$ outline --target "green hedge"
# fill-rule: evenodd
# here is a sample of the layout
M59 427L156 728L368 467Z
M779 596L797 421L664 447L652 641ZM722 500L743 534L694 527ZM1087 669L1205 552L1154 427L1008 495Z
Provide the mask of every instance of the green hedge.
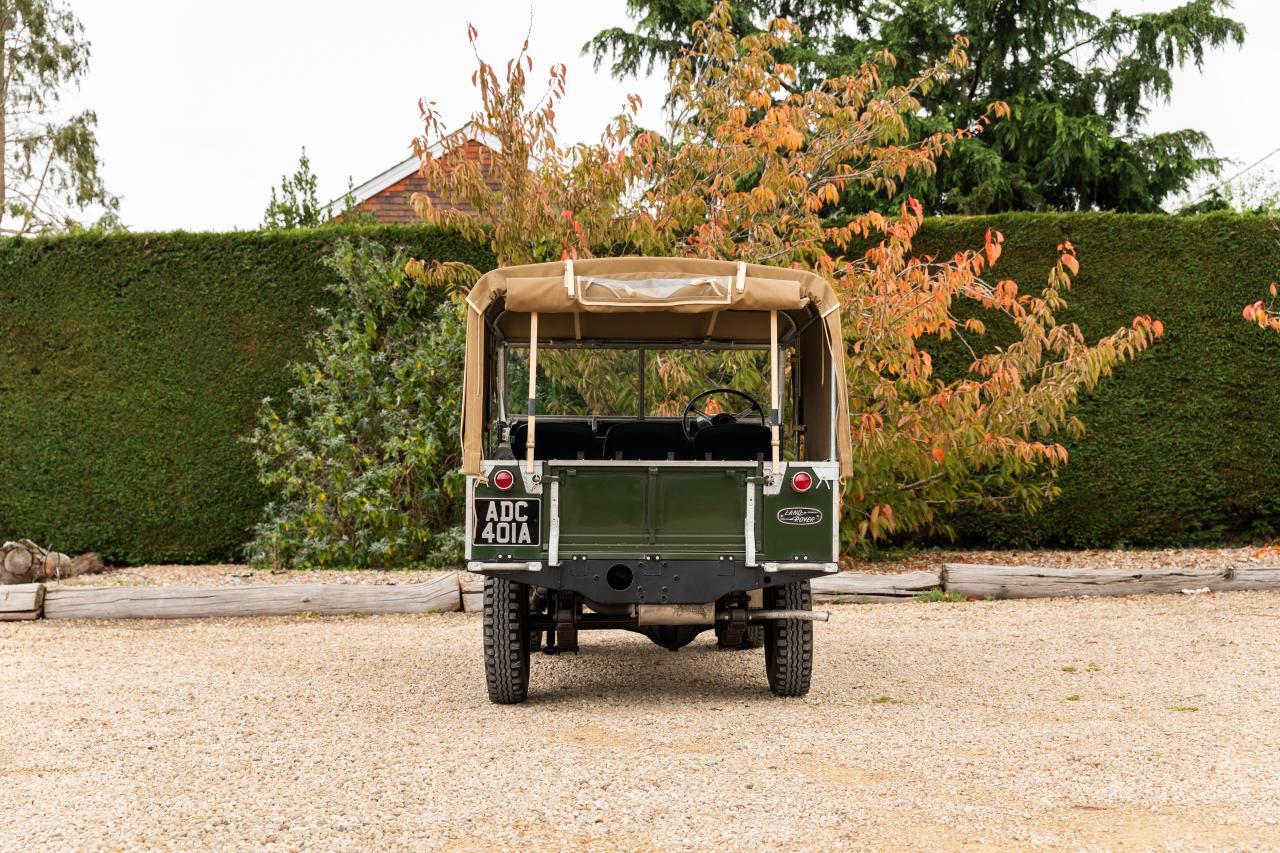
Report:
M263 502L246 445L239 440L251 427L259 398L282 393L286 362L305 355L304 338L327 299L322 261L341 228L298 232L84 236L0 242L0 537L28 536L66 551L97 550L116 562L236 559ZM1280 527L1280 469L1269 458L1280 445L1280 338L1244 324L1239 311L1280 274L1280 245L1271 221L1219 214L1191 218L1102 214L1028 215L935 220L917 240L921 252L945 253L980 244L987 226L1003 231L1007 243L996 274L1017 279L1025 289L1038 287L1064 238L1078 246L1082 267L1067 318L1093 337L1107 333L1139 312L1163 319L1167 338L1084 401L1079 410L1090 432L1073 444L1060 500L1036 517L966 514L957 525L962 541L1003 545L1061 544L1083 546L1183 544L1271 534ZM464 260L487 269L493 258L454 235L422 227L366 229L366 233L421 257ZM961 360L940 354L942 369L958 369Z
M98 549L110 562L204 561L237 558L264 501L243 436L250 430L261 397L280 395L286 383L285 363L305 355L305 334L317 325L316 307L325 305L328 271L321 266L341 228L291 232L206 234L182 233L60 237L0 242L0 537L27 536L70 553ZM452 234L414 227L368 230L378 239L424 257L463 260L487 269L493 257Z
M1280 527L1280 467L1273 463L1280 439L1280 337L1244 323L1241 307L1265 295L1267 283L1280 277L1280 234L1273 219L1225 214L1190 217L1103 214L1021 215L933 220L916 243L920 252L949 254L959 248L980 246L986 227L999 229L1007 239L994 275L1017 280L1023 291L1040 289L1059 243L1069 239L1077 248L1082 267L1062 319L1077 323L1091 340L1108 333L1138 314L1151 314L1165 323L1165 338L1085 398L1076 411L1088 428L1084 439L1067 443L1071 459L1060 479L1062 495L1035 517L972 513L959 516L957 528L961 540L973 544L1095 547L1187 545L1274 535Z

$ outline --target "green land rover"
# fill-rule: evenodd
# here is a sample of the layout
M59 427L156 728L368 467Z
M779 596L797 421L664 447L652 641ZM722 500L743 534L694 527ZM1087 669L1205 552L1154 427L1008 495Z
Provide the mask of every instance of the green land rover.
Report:
M800 696L810 689L814 621L827 615L810 609L809 578L837 571L841 481L852 459L838 298L824 278L805 271L715 260L625 257L499 268L483 276L469 292L462 427L468 570L484 575L484 658L489 697L497 703L521 702L527 697L531 650L576 650L578 630L617 629L641 632L665 648L678 649L709 629L724 649L763 645L768 683L776 695Z

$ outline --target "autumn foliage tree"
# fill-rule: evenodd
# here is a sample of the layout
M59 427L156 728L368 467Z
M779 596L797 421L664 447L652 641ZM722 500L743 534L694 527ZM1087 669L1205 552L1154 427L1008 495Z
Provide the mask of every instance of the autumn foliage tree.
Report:
M793 67L778 61L803 35L787 20L774 20L768 31L739 38L730 29L731 8L723 2L693 28L691 44L670 66L667 114L662 129L641 128L634 96L595 143L564 145L554 123L567 81L564 65L552 66L546 87L531 82L534 66L525 49L502 69L478 59L473 78L481 104L462 130L449 130L430 103L422 103L425 133L416 146L430 193L452 204L437 206L426 193L414 199L424 219L488 241L501 265L618 253L722 258L815 270L833 283L843 302L857 470L845 493L845 533L850 543L866 543L897 532L945 527L945 512L965 504L1033 510L1055 494L1054 473L1068 461L1060 436L1084 429L1070 414L1075 399L1161 335L1161 323L1143 315L1098 341L1087 341L1077 327L1057 320L1079 263L1071 243L1058 245L1043 285L1029 292L994 273L1004 237L992 230L982 245L942 258L915 256L911 245L924 219L923 206L912 198L891 217L870 211L833 222L829 217L847 188L857 186L892 195L912 176L930 176L954 147L1008 114L1004 104L993 103L969 126L909 139L909 119L930 91L968 67L967 40L958 35L949 51L904 85L892 83L895 58L885 52L848 74L805 88ZM974 353L966 376L947 382L935 373L930 349L967 345L994 315L1015 329L1012 341ZM414 264L409 272L425 282L466 279L477 272L456 265ZM478 162L458 156L465 140L480 134L496 145L487 177Z

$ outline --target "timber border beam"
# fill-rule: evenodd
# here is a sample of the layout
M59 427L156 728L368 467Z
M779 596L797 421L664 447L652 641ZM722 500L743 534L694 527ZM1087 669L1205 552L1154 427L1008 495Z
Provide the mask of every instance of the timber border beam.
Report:
M398 585L318 584L251 585L231 587L61 587L35 583L0 586L0 621L49 619L187 618L321 614L325 615L468 612L479 611L483 595L483 577L465 572L449 572L422 583ZM813 599L831 603L863 603L909 601L936 591L969 598L994 599L1130 595L1211 591L1280 590L1280 568L1208 569L1163 568L1146 571L1072 569L971 564L945 564L941 569L894 573L844 572L812 580Z

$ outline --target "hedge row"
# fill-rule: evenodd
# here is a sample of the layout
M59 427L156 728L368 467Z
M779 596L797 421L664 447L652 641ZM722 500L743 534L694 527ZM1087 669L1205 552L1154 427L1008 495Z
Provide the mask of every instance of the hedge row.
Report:
M287 381L284 365L305 355L305 334L319 323L315 309L327 302L323 262L341 229L291 232L203 234L182 233L60 237L0 242L0 537L26 536L69 553L98 549L110 562L211 561L238 557L264 501L247 445L240 440L251 428L260 398L280 395ZM418 256L463 260L487 269L493 257L452 234L414 227L367 229L377 240L406 247Z
M1267 283L1280 277L1280 234L1273 219L1219 213L1194 217L1100 214L990 216L931 221L916 246L925 254L980 246L986 227L999 229L1007 239L995 274L1016 279L1023 291L1041 288L1058 244L1069 239L1079 251L1082 271L1068 296L1070 308L1060 319L1077 323L1091 339L1107 334L1138 314L1151 314L1165 323L1165 338L1089 395L1076 410L1088 429L1082 440L1066 442L1071 459L1060 479L1061 497L1035 517L966 513L957 524L960 539L971 544L1090 547L1195 545L1275 535L1280 528L1280 469L1273 458L1280 446L1280 337L1244 323L1241 307L1265 295Z
M146 234L11 240L0 243L0 537L27 536L69 552L96 549L115 562L235 559L264 500L244 442L260 399L282 393L286 362L305 355L304 338L327 299L322 259L343 228L280 233ZM1280 274L1280 249L1272 224L1261 218L1214 215L1190 218L1102 214L1022 215L932 221L917 242L921 252L945 253L980 244L988 226L1006 234L1005 251L996 272L1034 288L1043 280L1057 243L1070 239L1083 261L1067 317L1091 336L1106 334L1138 313L1152 313L1166 324L1166 339L1080 405L1088 436L1073 443L1059 501L1036 517L965 515L957 530L966 543L1087 546L1187 544L1272 534L1280 527L1280 469L1268 458L1280 444L1280 338L1245 325L1238 312ZM426 258L465 260L483 269L492 265L491 255L453 235L423 227L365 229L374 238ZM960 361L942 354L940 365L956 370Z

